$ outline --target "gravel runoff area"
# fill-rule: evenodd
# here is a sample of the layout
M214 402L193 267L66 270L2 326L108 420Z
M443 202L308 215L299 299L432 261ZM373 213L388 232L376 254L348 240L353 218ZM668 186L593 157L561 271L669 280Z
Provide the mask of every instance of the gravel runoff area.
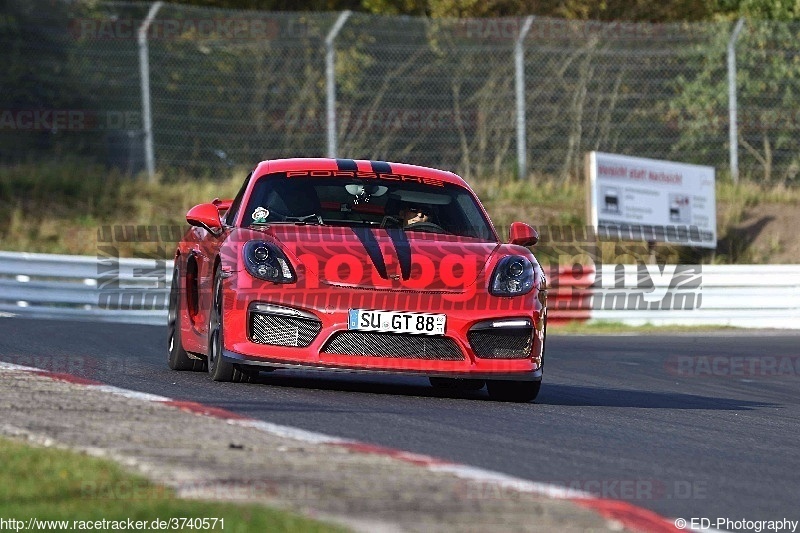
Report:
M357 531L576 531L623 531L621 522L609 520L572 502L514 490L434 471L412 461L331 444L318 444L277 435L218 418L190 412L172 405L123 396L29 372L14 371L0 365L0 435L25 440L35 445L71 448L92 455L112 459L162 485L174 488L180 497L246 502L260 502L338 524ZM164 498L164 493L131 494L123 487L99 494L87 487L86 498Z

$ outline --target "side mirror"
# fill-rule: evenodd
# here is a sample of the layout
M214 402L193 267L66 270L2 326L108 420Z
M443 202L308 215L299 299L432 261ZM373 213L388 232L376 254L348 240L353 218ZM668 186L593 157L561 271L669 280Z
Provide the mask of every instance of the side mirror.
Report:
M539 238L538 232L532 227L527 224L520 222L513 222L509 229L509 243L521 246L533 246L538 242Z
M222 226L217 205L213 203L198 204L192 208L187 212L186 217L188 223L193 226L202 227L214 235L220 235Z
M234 200L230 199L225 199L215 198L211 203L215 205L220 213L227 211L231 206Z

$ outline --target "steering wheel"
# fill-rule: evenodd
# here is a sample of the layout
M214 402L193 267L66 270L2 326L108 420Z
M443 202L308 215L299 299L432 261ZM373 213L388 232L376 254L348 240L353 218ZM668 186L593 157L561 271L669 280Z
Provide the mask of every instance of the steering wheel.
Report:
M409 225L405 227L406 230L419 231L441 234L448 233L442 227L434 223L426 221L421 221Z
M401 221L397 218L393 216L387 215L383 217L383 218L380 224L380 228L385 228L390 223L397 227L401 227L402 225Z

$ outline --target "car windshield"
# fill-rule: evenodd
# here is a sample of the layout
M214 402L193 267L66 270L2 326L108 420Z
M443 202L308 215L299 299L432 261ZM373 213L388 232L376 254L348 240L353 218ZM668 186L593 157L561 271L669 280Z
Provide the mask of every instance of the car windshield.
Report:
M338 177L327 178L312 176L287 176L284 172L260 177L254 187L243 215L242 226L265 224L296 223L342 226L386 228L401 228L407 232L425 232L469 237L492 242L496 241L496 236L471 192L458 185L440 182L429 183L422 178L389 179Z

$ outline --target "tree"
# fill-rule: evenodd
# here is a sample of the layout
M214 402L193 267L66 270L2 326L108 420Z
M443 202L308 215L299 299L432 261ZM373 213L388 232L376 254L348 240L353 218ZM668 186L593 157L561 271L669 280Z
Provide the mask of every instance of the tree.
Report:
M745 173L758 173L764 181L797 182L800 171L800 145L797 132L800 115L796 110L800 107L800 57L796 45L800 36L800 24L794 22L800 14L800 1L793 4L762 0L743 0L736 8L741 15L749 18L736 46L739 146L744 150L740 152L741 166ZM669 103L668 120L675 122L682 133L680 141L675 147L675 151L713 149L708 141L710 135L717 135L728 130L728 92L726 52L730 31L728 27L701 46L705 59L704 67L693 78L678 78L675 84L678 96ZM724 160L716 160L709 154L708 164L725 165ZM767 17L775 20L767 21L749 17Z

